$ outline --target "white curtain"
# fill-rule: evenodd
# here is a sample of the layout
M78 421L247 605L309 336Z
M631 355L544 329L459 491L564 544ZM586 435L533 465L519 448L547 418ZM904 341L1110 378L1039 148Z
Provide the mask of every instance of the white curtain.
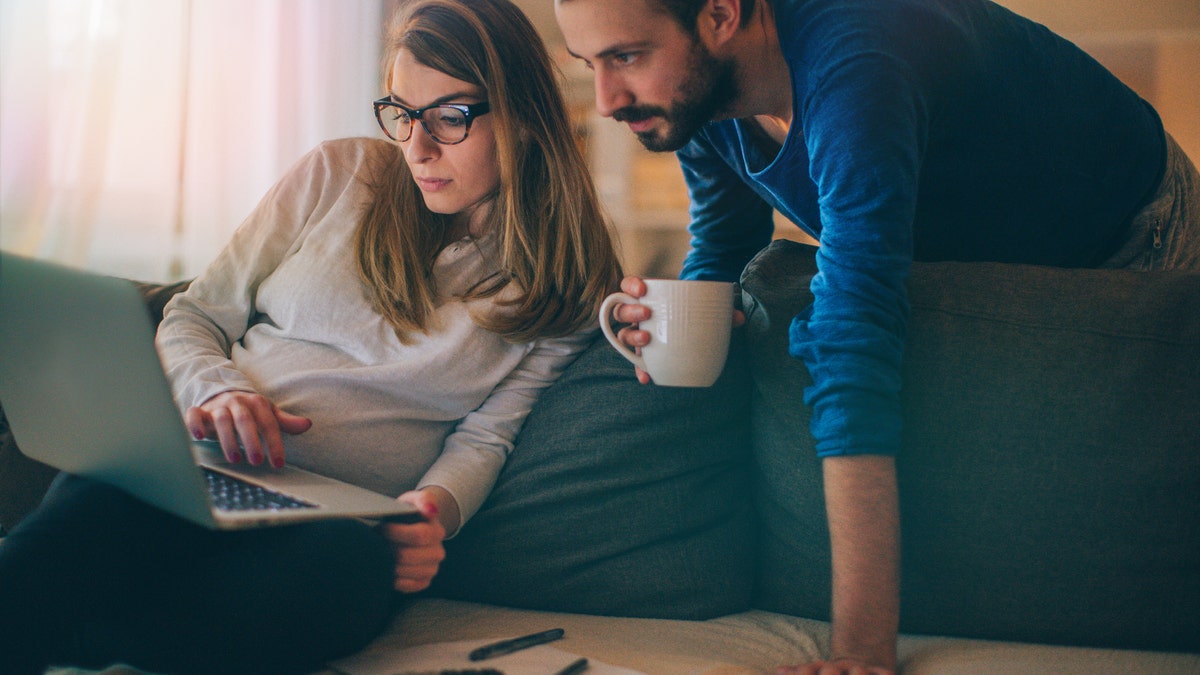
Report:
M0 248L106 273L147 280L166 281L195 275L214 257L246 215L293 161L324 139L377 133L369 102L380 95L379 64L383 0L0 0Z

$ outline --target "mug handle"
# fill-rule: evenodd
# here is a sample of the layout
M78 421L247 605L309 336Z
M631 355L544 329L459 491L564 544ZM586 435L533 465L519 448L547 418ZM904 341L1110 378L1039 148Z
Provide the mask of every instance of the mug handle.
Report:
M616 303L637 304L638 300L632 296L625 293L613 293L606 297L599 310L599 321L601 329L609 343L626 359L642 370L647 370L642 356L619 341L611 326L611 309Z

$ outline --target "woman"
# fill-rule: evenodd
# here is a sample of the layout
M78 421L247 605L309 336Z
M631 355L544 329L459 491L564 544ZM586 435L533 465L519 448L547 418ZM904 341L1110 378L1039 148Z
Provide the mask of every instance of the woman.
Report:
M410 501L428 518L424 523L375 527L352 520L235 533L209 532L148 507L107 486L68 475L59 479L42 506L8 536L0 555L0 672L40 672L48 663L100 668L119 661L155 672L300 672L361 648L387 625L397 592L427 588L443 556L442 539L458 530L483 503L535 398L591 340L598 303L617 284L621 272L590 181L574 142L551 64L536 31L508 0L417 0L404 5L389 37L385 96L374 107L388 140L349 139L325 143L306 156L271 190L211 266L168 306L158 337L159 350L192 434L217 440L229 461L280 466L287 461Z

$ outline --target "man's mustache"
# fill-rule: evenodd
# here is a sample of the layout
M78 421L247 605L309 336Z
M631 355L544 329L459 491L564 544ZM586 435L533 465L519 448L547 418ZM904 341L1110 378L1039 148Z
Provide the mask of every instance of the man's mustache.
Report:
M666 117L666 111L660 107L650 106L629 106L613 112L613 119L618 122L637 122L656 117Z

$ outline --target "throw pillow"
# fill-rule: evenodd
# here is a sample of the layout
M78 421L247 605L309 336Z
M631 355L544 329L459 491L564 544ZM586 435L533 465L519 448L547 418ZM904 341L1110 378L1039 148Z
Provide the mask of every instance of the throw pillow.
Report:
M630 365L600 338L542 395L520 433L514 450L489 499L458 536L447 542L447 557L435 582L435 593L449 597L524 608L595 614L686 619L701 619L747 609L753 584L754 516L748 493L749 440L748 431L749 375L740 338L736 334L725 371L714 387L680 388L638 385Z

